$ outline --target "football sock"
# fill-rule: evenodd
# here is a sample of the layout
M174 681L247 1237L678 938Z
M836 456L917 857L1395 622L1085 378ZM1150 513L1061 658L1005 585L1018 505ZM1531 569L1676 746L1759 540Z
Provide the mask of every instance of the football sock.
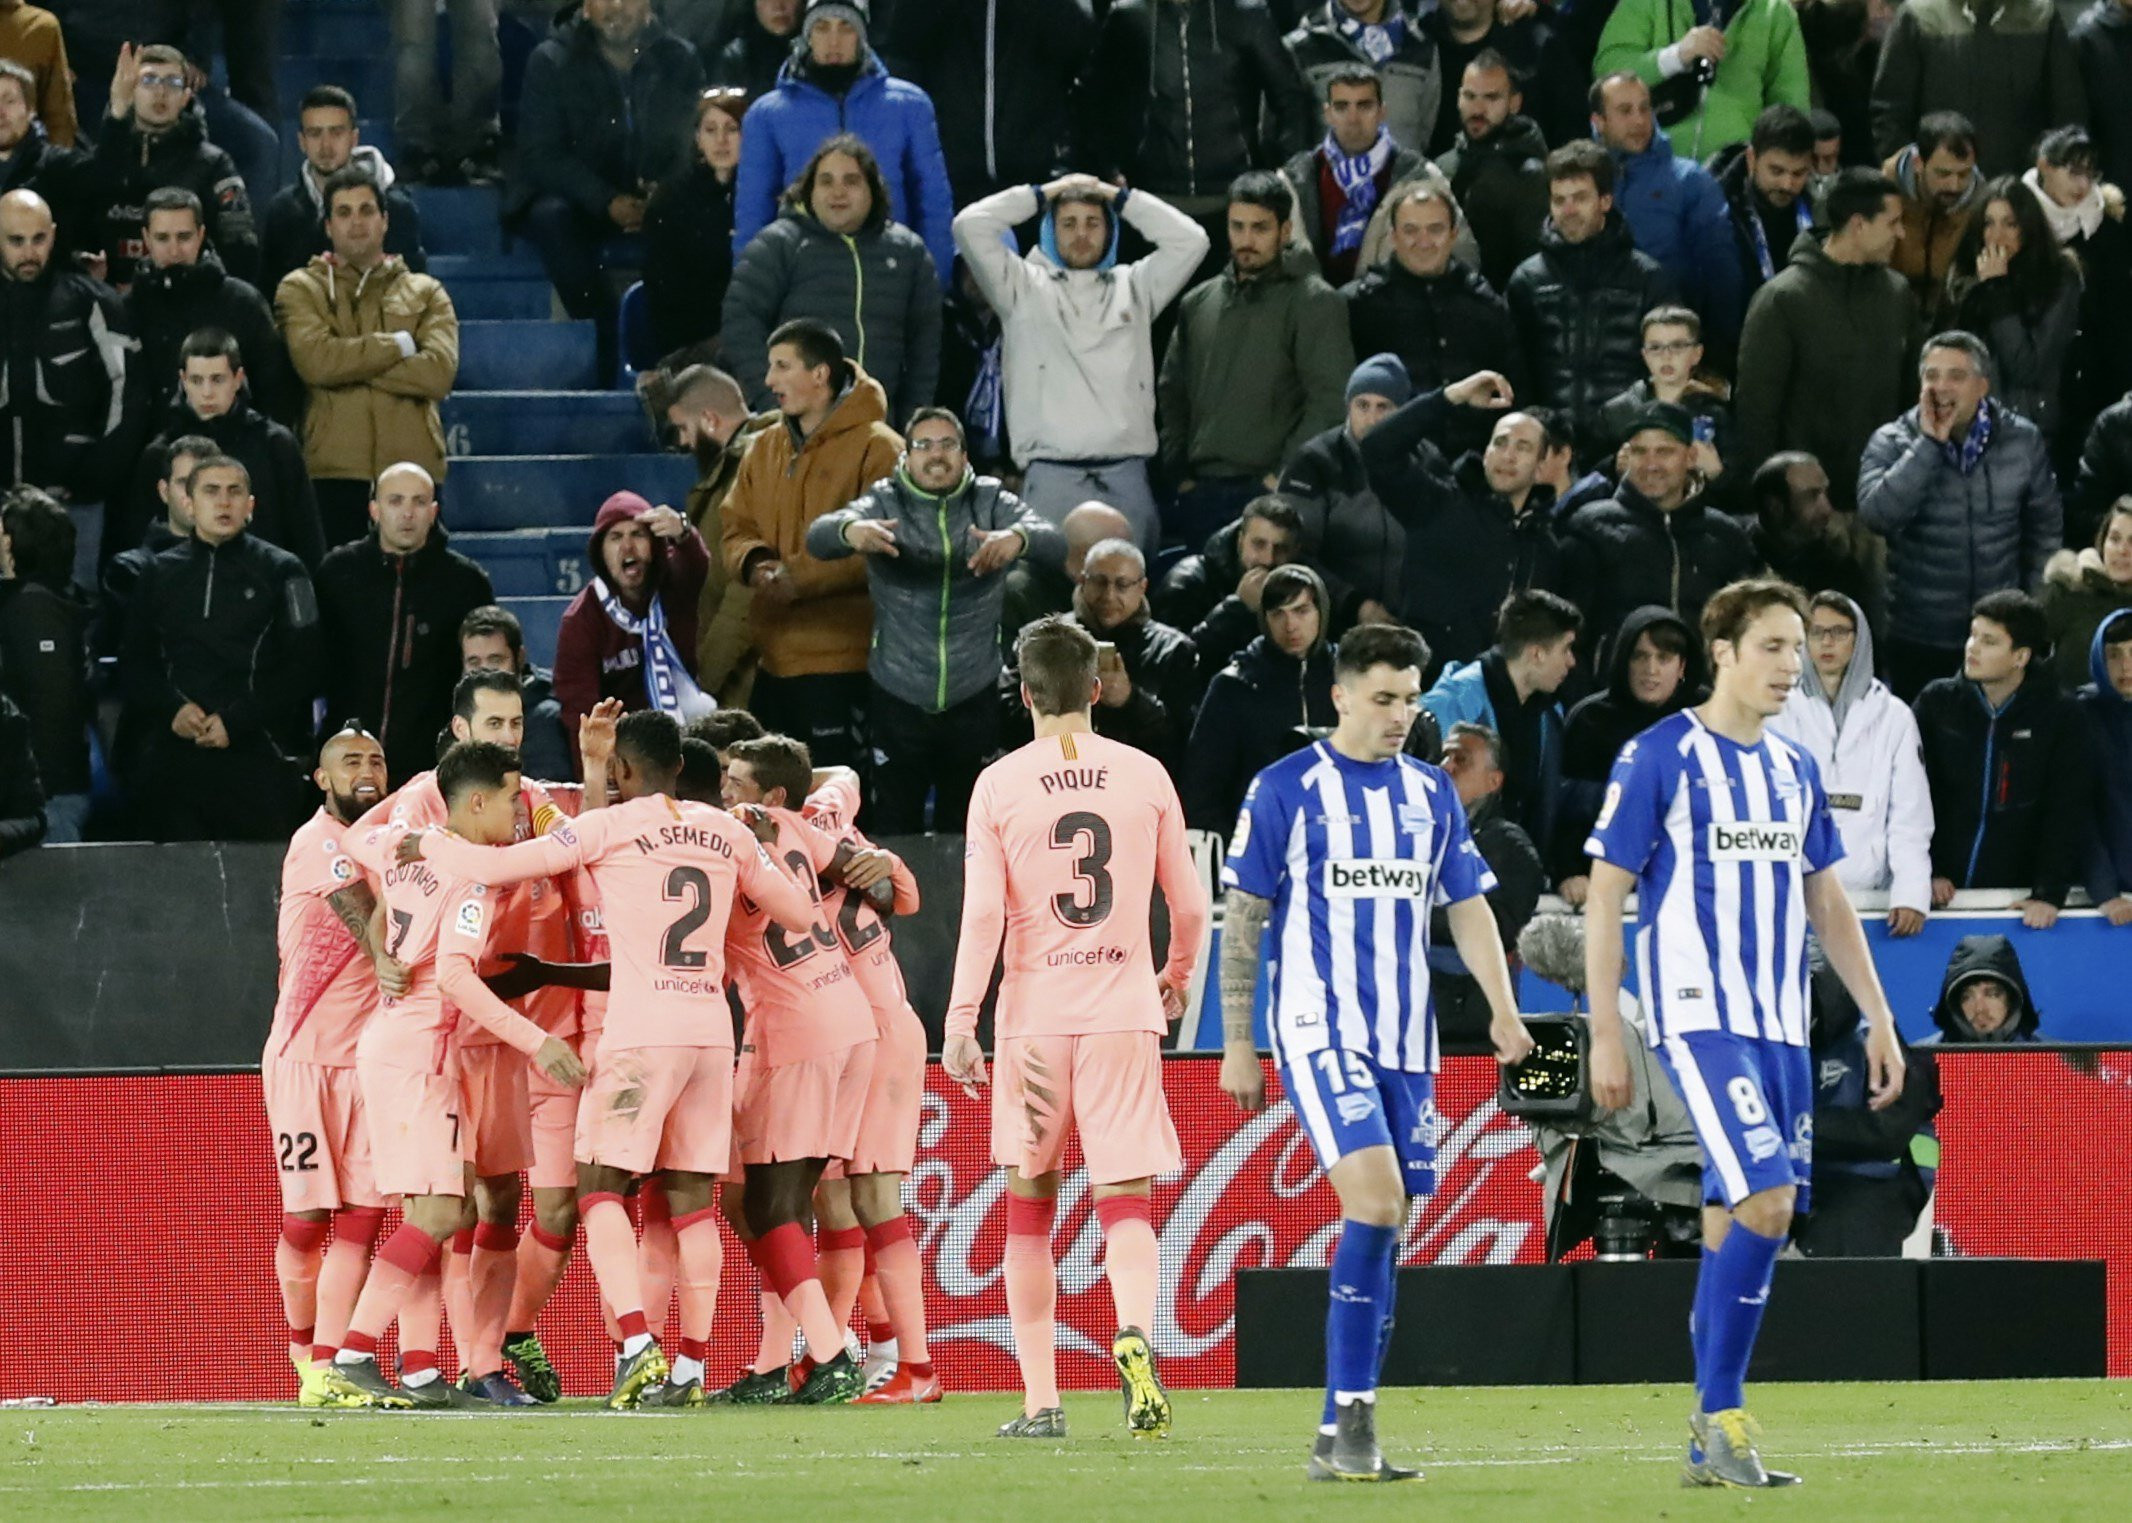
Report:
M370 1256L386 1213L381 1207L344 1207L333 1214L333 1240L327 1249L318 1275L313 1350L314 1360L331 1359L346 1329L369 1268Z
M876 1282L888 1313L888 1326L876 1332L870 1317L871 1354L884 1360L923 1363L930 1360L923 1290L923 1269L907 1215L900 1214L867 1230L868 1246L876 1265Z
M585 1196L580 1203L587 1255L604 1298L614 1311L627 1355L633 1357L644 1346L628 1347L634 1335L647 1331L640 1285L636 1238L620 1196L608 1191Z
M1702 1406L1702 1395L1707 1387L1707 1348L1712 1321L1710 1294L1718 1279L1711 1266L1717 1252L1706 1245L1701 1250L1701 1261L1691 1308L1690 1337L1695 1372L1694 1381L1698 1407Z
M358 1355L374 1355L377 1339L390 1324L422 1276L436 1267L440 1251L439 1241L404 1221L377 1255L350 1322L350 1330L337 1357L345 1361L352 1352Z
M768 1373L788 1366L792 1361L797 1325L781 1298L765 1285L759 1296L762 1325L762 1333L757 1356L751 1368L758 1373ZM752 1263L756 1257L751 1243L747 1250Z
M813 1245L804 1229L796 1223L785 1223L762 1235L752 1247L752 1254L767 1283L779 1295L805 1335L808 1354L819 1364L832 1360L844 1348L842 1329L831 1310L818 1275Z
M1024 1383L1026 1416L1060 1404L1055 1358L1057 1277L1051 1242L1056 1202L1052 1200L1008 1195L1007 1235L1003 1258L1003 1275L1016 1355Z
M665 1329L676 1276L677 1247L669 1203L661 1185L647 1180L640 1190L642 1226L638 1256L641 1291L648 1322L659 1332Z
M1096 1209L1104 1239L1105 1266L1111 1289L1119 1328L1132 1327L1146 1333L1152 1325L1159 1282L1159 1255L1151 1221L1151 1202L1146 1195L1113 1195L1096 1200Z
M531 1332L544 1308L552 1298L567 1268L575 1229L568 1235L552 1234L536 1223L520 1242L517 1254L512 1299L506 1319L507 1337L514 1338Z
M446 1318L461 1367L468 1366L475 1342L475 1317L469 1269L473 1243L473 1230L468 1227L451 1235L440 1258L441 1285Z
M292 1357L309 1358L317 1316L317 1288L330 1221L325 1218L313 1220L292 1214L284 1214L281 1234L275 1245L275 1265L282 1296Z
M1711 1323L1705 1338L1704 1400L1706 1412L1723 1411L1744 1406L1743 1384L1767 1301L1773 1267L1784 1240L1762 1236L1735 1221L1705 1270L1713 1281L1707 1305Z
M678 1341L678 1352L671 1365L668 1383L677 1386L684 1385L692 1380L700 1383L704 1377L704 1362L707 1351L707 1340L693 1339L684 1334Z
M442 1335L443 1313L439 1268L432 1267L419 1276L401 1304L398 1316L398 1343L404 1359L415 1354L425 1355L432 1366L436 1364Z
M1398 1229L1345 1220L1332 1262L1326 1338L1327 1358L1327 1396L1322 1423L1332 1425L1339 1405L1356 1399L1375 1400L1377 1362L1384 1322L1391 1310L1390 1260L1399 1236Z
M514 1225L481 1223L476 1226L469 1262L470 1301L475 1320L464 1362L479 1376L503 1369L501 1346L516 1277L518 1233Z
M700 1379L701 1348L711 1335L722 1273L722 1249L718 1214L714 1206L682 1216L672 1222L676 1233L680 1323L680 1346L685 1356L692 1344L698 1348L696 1377ZM674 1378L677 1384L687 1377L677 1374Z
M866 1242L865 1228L856 1225L849 1228L821 1228L817 1234L816 1257L819 1276L832 1313L841 1327L849 1323L863 1274Z

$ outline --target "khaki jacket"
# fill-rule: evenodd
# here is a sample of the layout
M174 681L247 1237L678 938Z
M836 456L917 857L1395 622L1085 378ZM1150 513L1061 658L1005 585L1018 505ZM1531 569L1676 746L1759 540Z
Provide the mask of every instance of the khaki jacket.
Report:
M400 259L391 255L365 276L356 276L326 253L285 277L276 294L276 310L294 368L309 389L302 434L306 464L314 479L369 479L397 460L413 461L441 481L447 461L438 404L452 389L459 358L458 321L447 292L437 279L408 271ZM417 351L408 358L394 336L407 333Z

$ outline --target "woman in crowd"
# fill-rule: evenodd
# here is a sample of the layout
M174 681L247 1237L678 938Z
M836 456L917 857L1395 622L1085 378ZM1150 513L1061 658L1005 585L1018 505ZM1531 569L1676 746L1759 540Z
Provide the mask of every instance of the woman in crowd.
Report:
M646 208L644 281L653 347L660 356L716 336L732 270L733 188L741 150L741 124L748 97L744 89L714 86L698 95L692 130L694 150L688 165L654 189Z
M2046 565L2042 602L2054 647L2053 666L2062 688L2068 693L2090 679L2090 648L2096 628L2112 613L2132 606L2132 495L2118 499L2105 514L2092 548L2058 551Z
M2132 228L2127 228L2124 190L2100 180L2098 149L2086 127L2068 126L2048 131L2038 143L2035 164L2021 179L2034 195L2059 245L2077 260L2084 280L2080 330L2062 386L2062 408L2056 461L2063 479L2070 479L2077 451L2096 415L2132 389L2132 284Z
M1976 334L1987 342L1995 362L1994 395L2035 424L2047 439L2055 439L2060 421L2060 387L2079 332L2083 285L2078 263L2059 246L2037 197L2014 177L2001 177L1984 186L1981 210L1968 224L1949 268L1945 311L1953 315L1947 326Z

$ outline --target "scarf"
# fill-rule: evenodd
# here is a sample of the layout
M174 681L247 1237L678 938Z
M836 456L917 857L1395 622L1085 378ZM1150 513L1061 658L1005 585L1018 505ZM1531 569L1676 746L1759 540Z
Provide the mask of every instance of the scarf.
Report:
M1746 218L1753 244L1758 267L1764 281L1774 278L1777 267L1768 239L1763 219L1755 202L1755 195L1750 184ZM1812 215L1808 195L1802 194L1793 204L1798 230L1805 233L1812 228ZM1788 261L1789 248L1784 253Z
M2043 190L2038 170L2032 166L2021 177L2021 181L2033 192L2060 246L2091 237L2099 230L2106 214L2102 186L2098 183L2092 186L2088 195L2073 207L2062 207Z
M685 721L716 709L716 701L701 691L669 634L662 601L655 593L644 616L633 615L602 577L593 578L592 589L604 613L622 632L640 639L647 694L651 707Z
M1945 441L1939 445L1948 460L1964 477L1971 475L1981 462L1993 436L1993 418L1994 404L1988 396L1979 407L1969 430L1961 441Z
M970 452L983 458L996 457L1002 453L1001 442L1004 421L1003 400L1002 335L994 335L980 352L978 369L966 399L963 420L974 449Z
M1377 179L1391 160L1393 144L1388 130L1381 125L1375 142L1363 153L1351 156L1345 153L1329 131L1320 151L1344 198L1332 239L1331 252L1336 255L1358 250L1379 198Z
M1406 19L1397 7L1388 8L1384 21L1377 24L1364 23L1348 14L1333 0L1327 9L1337 32L1342 38L1359 48L1373 65L1383 66L1405 41Z

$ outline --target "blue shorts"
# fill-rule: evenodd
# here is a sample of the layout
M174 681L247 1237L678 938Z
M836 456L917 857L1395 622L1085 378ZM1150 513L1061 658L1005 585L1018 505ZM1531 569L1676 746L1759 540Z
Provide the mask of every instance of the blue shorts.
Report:
M1730 1208L1759 1191L1786 1186L1797 1187L1797 1212L1809 1209L1812 1162L1814 1082L1808 1048L1711 1030L1667 1038L1657 1051L1685 1104L1704 1153L1704 1199Z
M1294 1111L1322 1166L1328 1170L1343 1157L1372 1146L1390 1146L1398 1157L1408 1196L1433 1194L1439 1118L1433 1101L1433 1075L1384 1068L1362 1054L1330 1048L1298 1056L1280 1065L1280 1080Z

